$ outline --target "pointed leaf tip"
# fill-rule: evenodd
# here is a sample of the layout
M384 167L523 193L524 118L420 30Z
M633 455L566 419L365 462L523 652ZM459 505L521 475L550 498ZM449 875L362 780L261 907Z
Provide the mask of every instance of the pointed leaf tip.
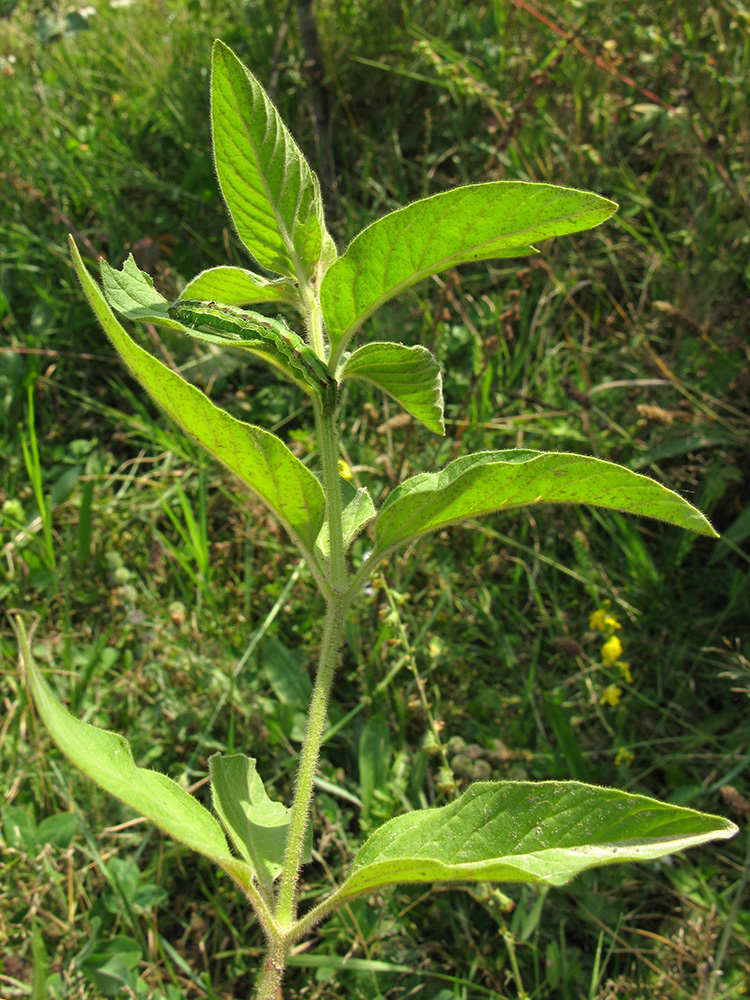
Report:
M474 783L460 798L443 807L413 811L388 821L369 837L358 853L349 877L337 894L338 902L393 884L412 882L511 881L563 885L584 870L600 865L653 859L716 839L729 839L739 831L730 820L632 794L573 781L511 782L513 781Z
M536 253L532 243L552 237L587 230L605 222L617 208L617 204L593 193L546 184L502 181L460 187L422 199L389 214L362 230L326 273L321 286L321 304L329 336L338 353L344 349L350 337L378 307L427 276L464 263Z
M326 229L318 180L262 85L225 44L217 39L213 52L211 88L211 113L215 164L221 191L241 241L263 268L303 283L322 273L336 257L335 244Z
M375 526L377 550L383 552L426 532L440 529L454 523L497 511L544 503L563 504L586 504L658 519L715 538L716 533L703 514L676 493L652 479L610 462L576 454L512 449L463 456L436 473L423 473L408 479L393 491L383 505Z
M210 859L245 883L249 881L250 871L247 865L232 856L219 823L206 808L177 783L165 775L149 769L136 766L128 741L121 735L89 725L75 718L55 697L34 662L23 622L16 617L16 626L22 665L36 708L50 734L61 751L94 782L166 832L176 840Z

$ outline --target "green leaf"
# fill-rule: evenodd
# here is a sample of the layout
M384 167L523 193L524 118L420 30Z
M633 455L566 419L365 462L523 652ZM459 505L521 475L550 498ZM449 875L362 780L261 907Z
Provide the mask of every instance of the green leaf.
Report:
M72 813L60 813L46 818L39 824L36 834L38 845L52 844L61 849L67 848L75 835L79 832L80 824L77 816Z
M374 504L366 487L360 487L342 512L342 528L344 540L344 549L346 550L365 525L375 517L377 513ZM317 546L326 559L330 553L329 522L325 521L317 540Z
M468 262L533 253L532 242L591 228L605 221L617 208L616 204L595 194L551 185L501 181L461 187L424 199L393 212L364 229L325 274L321 287L321 304L330 339L338 354L366 319L386 301L428 275Z
M305 736L307 720L306 714L312 693L312 684L307 667L307 659L303 650L299 648L289 648L274 637L267 637L262 643L259 653L259 659L264 675L269 682L279 703L279 710L275 714L275 720L282 731L291 741L301 743Z
M443 412L442 377L439 364L429 350L420 346L408 347L398 343L373 342L360 347L346 361L338 373L339 379L356 378L368 381L392 397L407 411L436 433L443 435L445 431Z
M574 778L582 780L588 776L589 769L578 738L571 725L568 716L563 706L563 695L553 693L549 695L545 695L543 699L546 711L546 719L563 754L569 770L569 774Z
M242 306L260 303L295 303L297 295L295 286L285 278L269 280L247 270L231 266L219 266L204 271L191 280L181 294L180 299L216 300L224 304Z
M268 892L272 889L273 880L281 873L291 811L281 803L270 799L257 772L255 760L243 754L229 755L214 754L209 759L212 792L214 808L237 851L252 868Z
M129 319L134 320L155 322L168 327L179 328L179 324L168 316L167 311L170 303L155 289L152 277L139 269L131 253L120 270L111 267L104 258L100 258L100 269L105 296L112 308Z
M262 642L260 659L263 666L263 670L276 696L282 704L299 709L307 709L312 692L312 684L306 668L304 655L301 650L288 648L274 637L268 637Z
M5 806L2 810L2 833L7 847L11 847L18 851L32 852L36 846L45 843L39 840L36 825L34 819L25 808L17 806Z
M215 862L244 884L248 883L251 869L232 856L219 823L203 806L176 782L161 773L136 766L127 740L118 734L88 725L76 719L56 700L32 658L23 622L16 619L22 663L37 709L49 732L61 751L93 781L159 827L175 839Z
M381 553L421 534L490 512L542 503L573 503L588 504L656 518L702 534L717 537L707 519L695 508L677 494L653 480L612 463L575 454L542 452L527 450L508 450L480 453L459 458L437 473L424 473L408 479L393 491L383 505L375 527L376 549Z
M216 168L221 189L241 241L262 267L303 283L320 276L336 257L335 246L325 227L318 181L262 86L226 45L218 40L214 46L211 97L213 139Z
M182 292L181 299L218 300L225 304L242 305L263 302L295 303L297 295L295 286L285 278L272 281L244 269L228 266L221 266L204 271L193 279ZM130 320L148 321L172 328L180 328L180 324L168 315L169 302L156 290L151 276L138 268L131 253L120 270L113 269L104 258L99 259L105 297L113 309Z
M392 884L411 882L459 881L518 881L562 886L583 870L599 865L653 859L715 839L726 839L737 833L737 827L726 819L667 804L642 796L575 782L482 782L473 784L461 798L441 808L415 811L386 822L366 841L356 858L350 875L337 894L337 902Z
M130 370L163 409L213 455L222 462L260 497L276 515L292 537L311 552L323 521L325 512L325 497L319 481L292 453L282 441L270 432L238 420L216 406L199 390L135 343L116 319L99 288L84 267L76 246L71 238L71 251L76 269L86 295L102 325Z
M385 786L389 771L391 752L391 741L388 727L383 715L375 715L367 721L360 738L358 755L360 796L362 803L362 813L365 818L369 815L375 792Z

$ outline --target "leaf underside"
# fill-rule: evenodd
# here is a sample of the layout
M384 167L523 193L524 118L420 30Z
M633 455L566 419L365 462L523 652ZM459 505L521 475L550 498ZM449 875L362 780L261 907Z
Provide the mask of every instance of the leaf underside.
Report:
M256 760L243 754L224 755L215 754L209 759L213 804L229 837L243 859L251 866L263 885L269 888L281 870L291 810L279 802L271 800L256 769Z
M369 382L386 393L433 432L443 435L445 431L443 412L442 376L439 363L429 350L420 346L409 347L402 344L386 342L372 342L362 346L347 359L338 374L341 379L358 378Z

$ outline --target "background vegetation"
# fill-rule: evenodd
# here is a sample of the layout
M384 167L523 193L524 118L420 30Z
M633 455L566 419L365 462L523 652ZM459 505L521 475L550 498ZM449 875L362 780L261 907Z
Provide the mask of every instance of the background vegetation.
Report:
M228 225L211 164L208 109L210 41L220 35L270 89L299 143L324 174L329 221L340 248L368 221L415 198L467 182L515 178L589 188L621 202L617 218L594 232L545 244L539 257L462 269L426 283L380 312L368 333L430 346L445 364L448 437L442 441L400 418L382 397L348 389L343 457L374 494L468 450L522 446L574 450L616 460L668 483L705 511L725 537L719 543L592 510L543 510L491 519L420 541L415 557L390 566L349 623L315 817L318 850L304 893L338 879L366 831L407 807L443 801L475 777L577 778L643 792L737 819L741 835L664 863L589 872L564 890L397 891L356 903L321 927L313 955L300 951L288 982L290 997L528 997L567 1000L742 997L750 980L750 917L740 904L747 874L750 664L749 331L750 8L741 0L676 0L672 5L594 0L411 3L406 0L319 0L317 15L325 64L322 92L310 84L293 5L270 0L114 0L85 7L7 0L0 5L0 456L0 605L37 620L35 653L76 715L129 736L139 763L166 771L203 795L209 754L235 748L252 753L279 796L288 795L320 611L280 532L262 509L161 416L119 366L77 287L65 248L69 230L94 263L101 253L117 266L130 251L169 297L204 266L247 260ZM0 877L0 992L2 996L228 998L248 995L262 941L228 882L141 822L70 768L37 725L20 682L9 616L0 618L3 871ZM312 446L303 398L258 370L147 328L144 341L237 414L271 427L307 454ZM605 665L590 615L603 607L619 622L620 660Z

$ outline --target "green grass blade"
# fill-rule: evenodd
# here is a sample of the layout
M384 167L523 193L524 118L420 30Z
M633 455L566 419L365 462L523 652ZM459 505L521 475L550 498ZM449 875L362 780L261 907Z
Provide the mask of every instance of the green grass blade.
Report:
M519 182L493 182L461 187L423 199L387 215L363 230L325 274L321 288L321 305L331 341L338 354L363 322L383 303L428 275L471 261L522 255L534 252L531 242L591 228L605 221L617 209L617 204L591 193L550 185Z
M387 885L410 882L461 881L518 881L562 886L587 868L601 865L653 859L715 839L729 839L738 829L728 820L632 794L575 782L477 782L459 799L441 808L409 812L384 824L365 843L356 857L350 876L337 895L337 903Z
M214 47L211 93L213 139L216 168L221 190L241 240L255 259L268 270L304 282L326 269L336 257L335 246L325 227L318 181L262 86L226 45L217 40Z
M91 477L84 482L82 491L78 517L78 524L76 534L76 541L77 557L80 568L84 570L88 568L91 556L92 528L92 510L95 480Z
M384 717L379 714L368 719L360 737L358 754L359 770L359 791L362 804L362 811L364 818L369 815L376 792L385 786L389 771L391 752L391 744L388 726Z
M420 474L407 480L393 491L383 506L375 526L377 552L381 553L423 533L490 512L543 503L569 503L588 504L659 519L698 533L718 537L709 522L698 510L677 494L651 479L610 462L575 454L549 453L527 450L510 450L474 454L457 459L440 472Z

